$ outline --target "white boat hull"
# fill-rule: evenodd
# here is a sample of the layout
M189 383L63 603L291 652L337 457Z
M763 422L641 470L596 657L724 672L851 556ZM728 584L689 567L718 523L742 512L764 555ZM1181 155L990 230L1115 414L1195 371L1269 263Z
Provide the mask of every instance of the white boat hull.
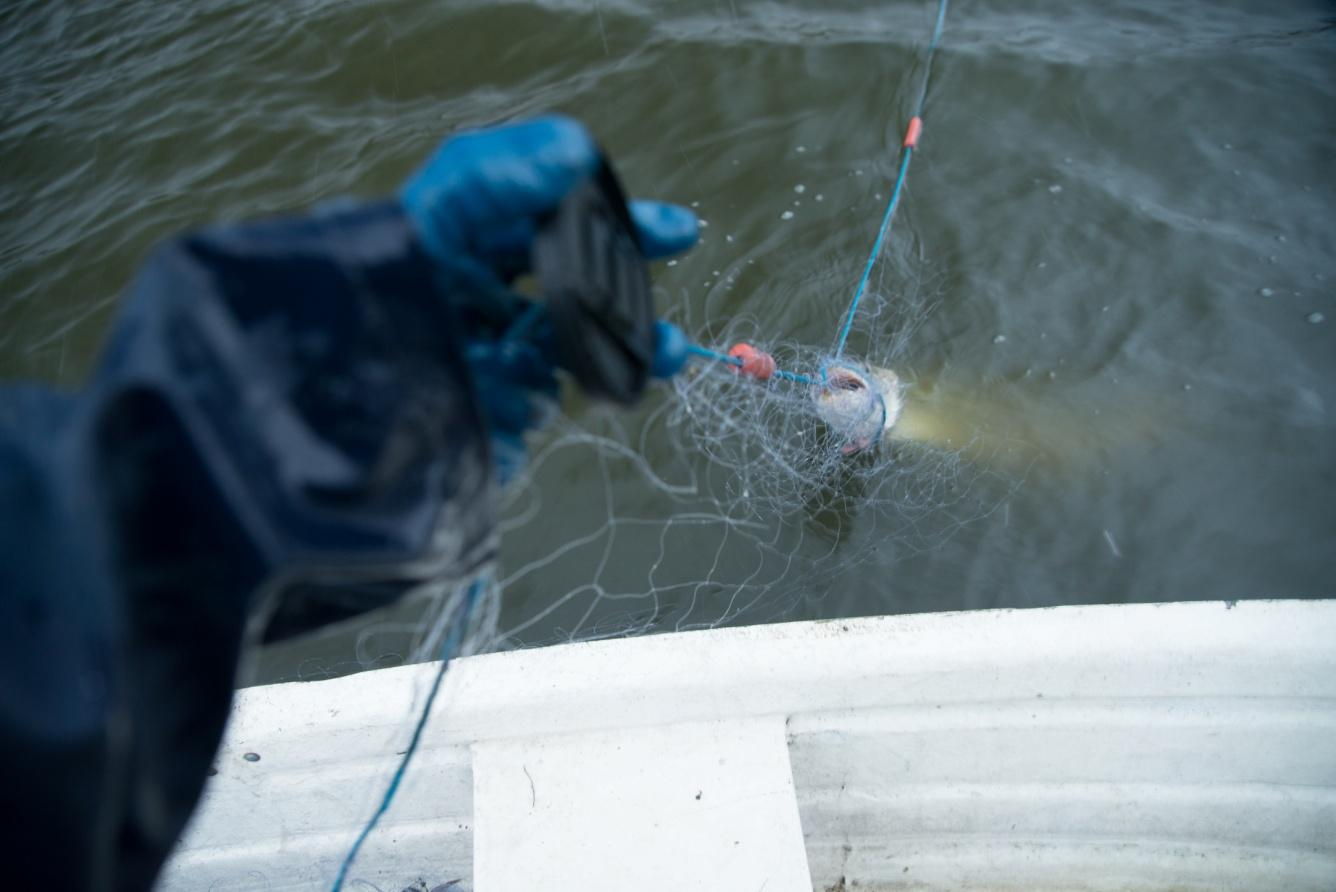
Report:
M420 749L390 812L370 839L350 876L387 892L444 885L487 892L522 890L855 889L1287 889L1336 889L1336 601L1256 601L1078 607L917 615L729 629L580 644L475 657L452 664ZM376 805L404 747L435 668L429 664L242 691L204 803L162 883L162 889L327 889L346 850Z

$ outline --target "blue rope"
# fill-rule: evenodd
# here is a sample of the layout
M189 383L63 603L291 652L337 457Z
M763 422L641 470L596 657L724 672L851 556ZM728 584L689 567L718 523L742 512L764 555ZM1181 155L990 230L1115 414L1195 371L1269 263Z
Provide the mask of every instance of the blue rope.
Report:
M833 357L838 358L842 355L872 272L879 257L901 197L917 139L911 140L906 136L898 172L893 189L874 243L834 346ZM932 35L927 49L924 75L911 120L918 119L920 127L930 81L935 54L940 44L949 0L939 0L937 15ZM692 344L687 349L691 354L737 367L744 365L740 359ZM778 369L773 375L782 379L808 385L813 384L813 380L807 376ZM822 382L827 378L824 365L821 370Z
M740 367L743 363L740 359L694 344L687 345L687 351L692 354L697 356Z
M691 354L740 368L743 364L741 359L693 344L688 344L687 351ZM813 383L810 378L802 374L776 369L774 376L791 382L809 385Z
M884 215L879 231L859 282L832 354L837 358L841 356L852 327L854 319L892 220L906 177L913 151L913 147L905 147L893 193Z
M459 618L452 626L442 647L441 661L409 743L377 809L361 831L341 863L338 873L331 888L331 892L341 892L348 873L362 846L390 806L418 746L451 658L459 645L463 632L481 593L485 586L485 579L479 578L472 582L466 596Z
M914 149L913 145L905 145L903 149L898 175L878 233L834 348L833 355L838 358L842 354L872 271L879 256L899 201ZM913 116L921 119L925 103L934 55L939 45L949 0L940 0L937 18L927 52L926 70Z

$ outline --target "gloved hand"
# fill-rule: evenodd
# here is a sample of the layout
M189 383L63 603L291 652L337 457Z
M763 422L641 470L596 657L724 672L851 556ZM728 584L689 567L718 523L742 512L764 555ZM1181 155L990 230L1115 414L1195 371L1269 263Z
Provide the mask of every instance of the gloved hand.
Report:
M557 389L551 364L536 348L502 336L528 308L528 303L507 289L514 278L528 270L531 245L540 216L553 211L572 185L596 170L600 151L584 127L570 118L549 116L522 123L466 133L447 140L434 155L403 187L399 199L424 249L436 261L449 292L465 297L466 351L479 401L488 419L498 471L504 483L522 467L525 455L522 434L549 419ZM632 201L629 208L648 260L684 251L696 242L699 227L695 215L683 207L655 202Z

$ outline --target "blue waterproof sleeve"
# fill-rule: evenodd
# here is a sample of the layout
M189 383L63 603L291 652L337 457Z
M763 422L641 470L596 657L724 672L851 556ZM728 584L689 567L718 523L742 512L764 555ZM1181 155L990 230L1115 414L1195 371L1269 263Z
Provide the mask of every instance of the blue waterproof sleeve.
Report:
M136 281L94 380L76 396L23 387L0 392L0 725L5 837L15 888L148 889L198 797L227 715L238 654L248 625L273 640L382 605L422 578L470 574L488 558L494 510L486 425L471 391L454 302L396 202L324 215L215 229L175 241L158 250Z
M243 641L281 639L385 605L419 581L472 576L492 555L495 481L524 462L523 437L557 388L550 359L504 336L530 306L508 286L525 269L536 222L597 162L597 148L583 128L566 118L546 118L448 140L395 200L298 218L216 228L170 242L155 253L131 289L99 368L83 392L64 395L33 387L0 388L0 826L12 887L147 891L195 805L222 733ZM696 238L695 216L670 204L632 203L631 212L647 255L686 250Z

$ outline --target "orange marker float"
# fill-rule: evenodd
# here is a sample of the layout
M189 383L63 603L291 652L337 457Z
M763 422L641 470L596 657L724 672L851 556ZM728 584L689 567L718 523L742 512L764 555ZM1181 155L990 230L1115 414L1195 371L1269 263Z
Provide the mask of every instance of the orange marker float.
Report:
M920 117L916 115L909 122L903 143L903 147L912 149L916 148L922 131L922 121Z
M728 356L737 361L733 366L735 372L752 378L758 381L769 381L776 371L776 362L770 354L763 352L744 342L739 342L729 349Z

